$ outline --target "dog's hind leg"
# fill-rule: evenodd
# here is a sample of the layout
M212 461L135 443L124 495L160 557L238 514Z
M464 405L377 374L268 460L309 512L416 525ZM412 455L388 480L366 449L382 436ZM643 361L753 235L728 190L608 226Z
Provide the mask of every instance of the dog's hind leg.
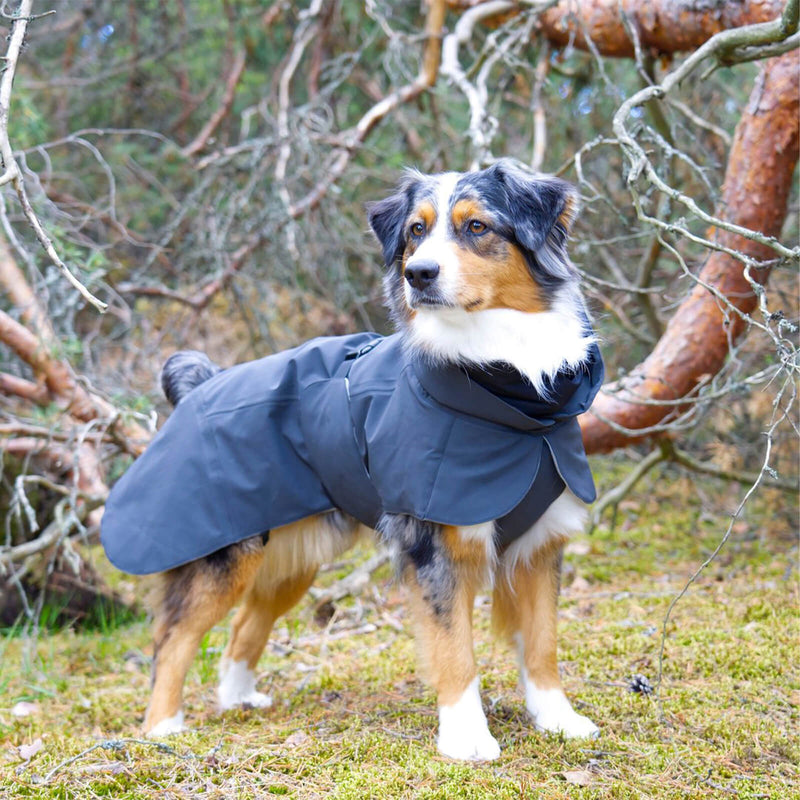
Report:
M281 580L272 579L267 562L246 594L243 603L233 619L230 638L220 665L220 681L218 689L218 697L222 709L230 709L238 706L269 707L272 702L269 696L257 691L255 668L277 618L287 612L302 598L314 579L317 569L313 567L300 574Z
M339 512L331 512L304 519L290 525L274 529L264 550L264 559L232 623L231 638L221 661L218 697L223 710L238 706L268 707L272 702L268 696L256 691L256 666L276 619L291 609L303 596L313 580L320 564L331 561L353 544L359 534L359 523Z
M525 692L526 706L538 729L562 734L568 737L589 737L598 735L598 728L586 717L575 712L563 691L558 669L556 628L562 545L562 540L556 539L542 547L527 558L512 565L510 570L498 570L493 599L493 622L496 630L509 636L517 646L520 666L521 682Z
M183 684L191 662L205 633L222 619L238 600L252 581L263 559L263 546L259 536L173 570L160 576L161 584L155 606L154 640L155 644L152 678L152 692L143 727L144 732L150 736L161 736L179 732L184 729L181 701Z
M491 541L491 525L483 536L465 537L464 529L421 522L409 517L390 520L384 518L383 535L401 545L403 556L403 576L409 590L411 608L422 666L428 680L436 691L439 713L438 749L443 755L460 760L491 760L499 756L500 747L490 732L481 702L479 684L473 651L472 614L476 591L486 574L487 538ZM405 531L397 532L397 525L405 525Z

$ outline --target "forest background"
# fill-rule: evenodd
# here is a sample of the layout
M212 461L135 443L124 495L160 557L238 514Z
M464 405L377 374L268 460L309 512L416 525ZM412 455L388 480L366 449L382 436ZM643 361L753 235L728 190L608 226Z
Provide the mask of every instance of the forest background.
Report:
M5 69L0 79L0 487L0 613L5 630L0 727L7 744L0 758L20 793L100 791L231 791L232 785L290 793L360 795L381 780L398 796L519 796L543 785L553 796L731 794L774 796L797 783L797 591L798 53L797 2L746 2L470 2L263 2L26 1L1 5L8 33ZM442 761L419 766L433 748L401 620L385 560L367 550L327 571L323 587L290 621L265 659L262 678L285 695L290 717L272 729L253 716L183 746L156 751L135 739L147 677L147 627L141 616L142 587L113 572L97 546L97 526L108 487L147 444L166 405L157 386L159 366L175 348L200 348L224 365L267 354L313 336L389 327L382 301L379 251L365 224L364 203L385 196L407 165L426 171L464 170L507 155L577 183L583 207L570 244L603 342L609 382L583 429L595 470L601 490L591 535L573 544L565 570L565 670L607 732L606 742L587 748L529 736L498 647L484 643L495 716L512 745L500 768L471 771ZM213 676L203 659L194 676L197 708L212 695ZM99 674L116 677L103 701L88 689ZM203 647L210 664L225 635L217 631ZM353 572L374 574L378 588L366 593ZM331 695L320 716L302 701ZM71 735L54 731L65 714L76 723ZM284 663L298 646L310 662ZM384 696L376 673L394 688Z

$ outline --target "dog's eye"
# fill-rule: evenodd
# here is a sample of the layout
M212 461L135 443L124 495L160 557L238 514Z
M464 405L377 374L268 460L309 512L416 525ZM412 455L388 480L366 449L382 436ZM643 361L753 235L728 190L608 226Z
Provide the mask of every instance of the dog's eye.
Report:
M470 233L478 235L484 233L487 229L487 225L476 219L472 219L468 224L468 230Z
M412 236L416 237L420 237L424 235L425 231L425 225L421 222L414 222L410 227L410 231Z

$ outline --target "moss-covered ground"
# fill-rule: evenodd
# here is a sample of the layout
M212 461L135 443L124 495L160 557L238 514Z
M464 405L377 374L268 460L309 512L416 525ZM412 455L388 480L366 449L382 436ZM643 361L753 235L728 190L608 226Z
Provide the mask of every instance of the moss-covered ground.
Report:
M571 543L566 560L561 602L560 655L565 687L577 708L601 726L602 736L594 741L567 741L533 731L525 715L512 652L489 636L489 607L480 597L476 609L476 648L490 727L504 750L497 762L477 765L454 763L438 755L435 748L436 711L432 694L419 679L400 590L385 567L364 595L341 602L324 628L314 621L313 603L307 600L279 624L259 665L259 688L274 694L274 708L218 714L214 707L216 661L226 639L224 625L208 634L186 685L186 714L193 731L158 745L140 740L138 729L148 697L150 640L146 619L122 627L109 624L94 632L41 633L35 647L13 632L0 641L0 796L60 798L249 798L283 795L299 798L777 798L800 797L797 522L795 499L761 492L734 526L731 541L676 605L666 626L661 684L652 696L629 691L630 677L640 674L657 684L664 617L671 600L721 539L742 492L741 487L705 484L669 471L650 475L619 509L612 529L609 521ZM326 571L319 580L330 583L350 571L351 562ZM363 560L370 552L366 545L352 555ZM610 486L615 466L600 478Z

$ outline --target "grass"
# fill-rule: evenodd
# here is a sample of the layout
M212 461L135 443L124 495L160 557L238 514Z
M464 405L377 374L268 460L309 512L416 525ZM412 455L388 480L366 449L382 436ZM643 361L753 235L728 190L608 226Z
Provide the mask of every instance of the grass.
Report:
M499 761L478 766L453 763L435 753L435 699L418 677L400 590L386 569L364 596L343 602L324 631L314 623L311 603L305 602L280 622L259 665L259 687L272 693L276 704L270 711L243 710L219 716L214 709L216 662L227 636L223 626L208 634L186 684L186 714L193 731L161 746L140 740L138 730L148 695L150 640L146 622L82 632L42 633L33 661L24 661L26 642L15 634L0 642L0 796L58 798L254 797L339 798L784 798L800 797L797 532L793 509L781 510L787 499L762 493L736 528L728 546L676 606L667 625L662 684L655 696L630 693L628 679L637 673L657 682L662 628L668 604L721 538L740 491L716 484L700 485L670 473L648 478L638 494L621 505L613 531L607 524L573 542L566 557L560 621L560 656L566 690L577 708L602 726L597 741L567 741L533 731L524 711L511 652L488 635L489 606L479 601L476 610L476 650L490 725L503 750ZM21 700L35 704L30 716L12 717L10 709ZM321 576L331 582L348 570L344 567Z

